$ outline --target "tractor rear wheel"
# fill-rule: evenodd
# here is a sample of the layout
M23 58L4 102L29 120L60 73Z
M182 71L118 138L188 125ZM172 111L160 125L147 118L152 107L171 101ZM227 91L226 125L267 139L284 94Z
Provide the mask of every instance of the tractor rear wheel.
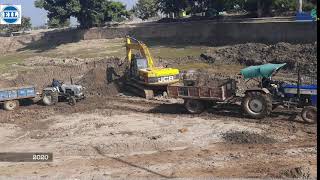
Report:
M263 118L267 116L271 113L272 109L272 100L270 96L270 95L260 92L255 91L253 92L248 92L245 96L242 102L242 107L245 113L249 115L252 118L259 119Z
M190 99L185 99L184 105L188 112L192 114L197 114L202 113L205 109L206 106L205 105L202 101L198 100Z
M42 99L43 104L47 106L50 106L56 104L58 101L58 93L54 92L51 92L47 91L46 93L45 91Z
M317 108L313 106L306 106L308 107L304 107L301 113L301 116L304 121L308 123L317 123Z
M17 100L14 100L10 101L5 101L4 104L4 109L8 111L12 111L18 107L19 105L19 101Z

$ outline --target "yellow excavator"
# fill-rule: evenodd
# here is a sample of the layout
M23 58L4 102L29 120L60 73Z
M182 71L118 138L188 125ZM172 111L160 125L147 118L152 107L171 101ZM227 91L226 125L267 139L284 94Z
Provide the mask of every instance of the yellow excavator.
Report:
M127 74L126 85L129 86L130 90L135 92L135 93L148 99L154 98L155 93L160 93L166 91L166 87L170 84L175 83L179 81L179 70L177 69L171 68L155 67L153 59L148 48L145 44L130 36L126 36L126 53L127 57L126 57L129 62L129 66ZM133 54L133 50L139 51L139 54Z

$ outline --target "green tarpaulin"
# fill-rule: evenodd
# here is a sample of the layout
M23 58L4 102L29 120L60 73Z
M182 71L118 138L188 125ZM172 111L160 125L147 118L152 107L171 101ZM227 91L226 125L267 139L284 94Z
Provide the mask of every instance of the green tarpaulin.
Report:
M254 66L250 66L246 68L245 68L240 71L242 75L243 75L245 79L253 78L266 77L264 78L270 77L273 73L281 68L286 65L286 63L280 64L270 64L271 63L267 64Z

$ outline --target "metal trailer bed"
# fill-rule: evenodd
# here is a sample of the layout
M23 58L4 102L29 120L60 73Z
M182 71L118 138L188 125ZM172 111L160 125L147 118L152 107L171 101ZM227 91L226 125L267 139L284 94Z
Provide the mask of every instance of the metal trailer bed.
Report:
M186 86L177 84L169 85L167 88L167 92L169 97L176 98L180 98L184 99L184 104L186 109L191 113L199 113L206 109L206 104L210 104L212 102L226 102L236 97L236 81L233 79L229 79L221 83L217 83L216 85L212 86Z
M18 87L6 88L0 89L0 104L3 104L3 108L6 110L13 110L19 106L19 101L21 100L28 99L32 99L36 97L37 95L36 90L34 86L27 86L23 87Z

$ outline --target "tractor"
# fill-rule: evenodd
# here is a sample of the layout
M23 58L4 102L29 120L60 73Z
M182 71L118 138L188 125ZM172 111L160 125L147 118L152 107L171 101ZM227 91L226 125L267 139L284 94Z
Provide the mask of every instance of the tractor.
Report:
M85 98L85 96L83 92L84 88L80 85L70 84L66 84L62 81L60 81L53 79L52 85L43 89L42 94L42 100L43 104L48 106L53 105L61 101L67 101L70 105L74 106L77 102Z
M286 63L280 64L270 64L263 64L265 65L252 66L242 69L240 73L246 80L255 79L259 79L259 86L255 88L246 89L244 98L242 98L242 108L246 114L253 118L263 118L269 115L272 111L274 109L280 105L284 107L291 108L302 108L301 117L302 115L303 120L309 123L316 123L317 119L317 85L313 84L305 85L301 84L301 75L298 67L298 77L297 84L288 84L284 82L280 81L275 81L272 77L279 72L279 70L286 66Z

